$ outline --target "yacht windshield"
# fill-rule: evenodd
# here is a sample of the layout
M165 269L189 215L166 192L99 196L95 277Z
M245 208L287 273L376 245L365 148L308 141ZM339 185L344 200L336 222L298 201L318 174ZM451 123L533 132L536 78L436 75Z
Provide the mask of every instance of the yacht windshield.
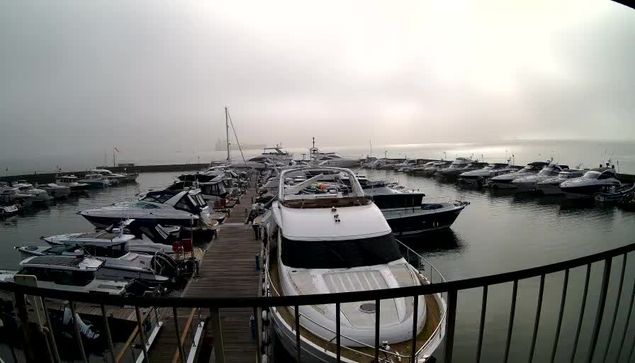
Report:
M549 169L544 169L539 172L538 175L541 176L549 176L553 174L553 169L551 168L547 168Z
M291 267L312 269L325 268L349 268L382 264L397 260L402 257L397 244L392 234L373 238L341 241L295 241L282 237L282 261L284 265Z
M585 173L582 178L585 179L596 179L600 176L600 172L596 171L590 171L586 173Z

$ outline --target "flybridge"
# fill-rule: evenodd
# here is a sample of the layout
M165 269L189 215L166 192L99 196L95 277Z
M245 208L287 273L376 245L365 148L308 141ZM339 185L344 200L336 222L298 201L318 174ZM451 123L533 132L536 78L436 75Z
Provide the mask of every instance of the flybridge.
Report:
M289 200L323 199L342 198L346 197L351 198L357 198L364 197L364 193L362 188L354 173L350 169L330 167L299 167L282 171L279 184L279 194L278 198L282 201Z

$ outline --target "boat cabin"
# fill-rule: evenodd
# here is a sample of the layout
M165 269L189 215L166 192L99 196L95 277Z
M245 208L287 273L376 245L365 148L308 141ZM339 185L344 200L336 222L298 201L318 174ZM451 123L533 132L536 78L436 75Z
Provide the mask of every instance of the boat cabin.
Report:
M21 268L18 272L19 275L32 275L36 277L38 281L51 282L59 285L82 286L86 286L95 279L95 272L102 266L104 262L97 259L80 256L35 256L20 262Z

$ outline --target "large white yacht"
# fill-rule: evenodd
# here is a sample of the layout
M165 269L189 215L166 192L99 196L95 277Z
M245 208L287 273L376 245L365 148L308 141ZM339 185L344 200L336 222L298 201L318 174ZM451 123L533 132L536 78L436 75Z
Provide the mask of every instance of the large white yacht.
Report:
M524 191L524 192L537 190L537 183L548 178L556 176L563 171L568 170L568 165L560 165L553 163L548 164L541 171L536 174L532 174L520 177L513 180L512 183L517 191Z
M286 295L323 294L403 287L427 284L427 280L403 258L390 228L380 210L364 192L355 175L349 169L316 167L287 169L281 173L277 200L273 202L272 211L277 240L267 244L267 277L271 295ZM411 352L414 312L414 298L384 299L379 306L367 301L341 304L341 320L342 362L370 362L369 357L374 355L375 319L380 308L380 341L387 342L381 350L381 357L409 359L415 357L415 362L425 362L442 341L444 334L442 326L446 305L440 295L419 296L416 326L417 339L415 352ZM315 362L330 362L336 359L335 335L336 329L336 313L334 305L299 306L301 332L302 361ZM278 307L271 310L275 328L284 347L291 352L295 352L294 310L290 307ZM329 184L345 184L340 178L348 178L349 188L331 188ZM306 180L289 186L285 181L308 177Z
M119 295L126 293L129 286L128 282L121 282L101 279L97 277L97 273L103 265L104 261L98 259L81 256L34 256L23 260L20 264L21 267L19 271L12 271L0 270L0 281L7 282L16 282L29 276L35 276L38 287L58 290L98 294Z
M568 169L568 170L559 172L557 176L552 176L542 180L537 183L536 188L537 191L541 192L545 195L554 195L563 194L563 191L559 188L560 184L569 179L577 178L582 176L587 170Z
M274 147L265 147L262 151L261 156L272 160L286 163L291 161L294 155L290 153L283 149L281 145L277 145Z
M534 175L538 173L546 166L551 162L547 162L537 161L528 164L523 168L517 171L501 175L491 178L488 184L495 189L514 189L517 187L513 183L514 180L525 176Z
M180 226L184 229L191 228L197 240L200 233L200 238L206 239L208 235L213 235L213 223L209 209L199 189L176 192L168 190L152 191L140 196L139 201L118 203L106 207L84 210L78 213L98 228L106 228L128 219L147 220L153 220L163 225L170 226Z
M597 193L613 188L617 188L621 186L621 182L618 180L614 169L606 167L589 170L581 177L570 179L565 181L560 184L560 188L567 198L573 199L584 198L592 198L596 192Z
M519 168L514 166L509 163L490 163L481 169L469 171L463 173L459 175L458 181L466 184L483 186L487 180L493 177L500 175L507 174L513 172L518 171Z

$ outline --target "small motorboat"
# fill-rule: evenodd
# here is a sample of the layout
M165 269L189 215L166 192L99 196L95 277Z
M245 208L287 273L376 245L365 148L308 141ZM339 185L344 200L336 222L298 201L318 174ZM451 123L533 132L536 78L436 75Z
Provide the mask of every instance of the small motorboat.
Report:
M599 192L594 195L594 199L599 202L607 203L614 202L620 202L624 200L628 200L632 198L635 193L635 184L631 185L623 185L618 187L614 186L611 186L602 191Z
M53 183L49 183L42 185L38 185L38 189L39 188L45 191L54 199L63 199L69 196L71 192L71 188L68 186L63 186Z
M13 216L19 213L20 211L20 206L16 204L5 206L0 206L0 220L8 218Z
M85 175L83 179L79 180L80 183L84 183L88 184L93 188L105 188L111 186L112 183L110 179L106 178L100 174L96 173L89 173Z
M74 175L64 175L56 178L55 184L61 186L65 186L69 187L72 193L80 192L84 190L90 189L91 185L87 183L80 183L78 177Z
M13 187L18 189L21 193L31 195L33 196L32 202L34 203L45 204L49 202L53 199L44 189L36 188L31 184L23 180L20 180L13 184Z

